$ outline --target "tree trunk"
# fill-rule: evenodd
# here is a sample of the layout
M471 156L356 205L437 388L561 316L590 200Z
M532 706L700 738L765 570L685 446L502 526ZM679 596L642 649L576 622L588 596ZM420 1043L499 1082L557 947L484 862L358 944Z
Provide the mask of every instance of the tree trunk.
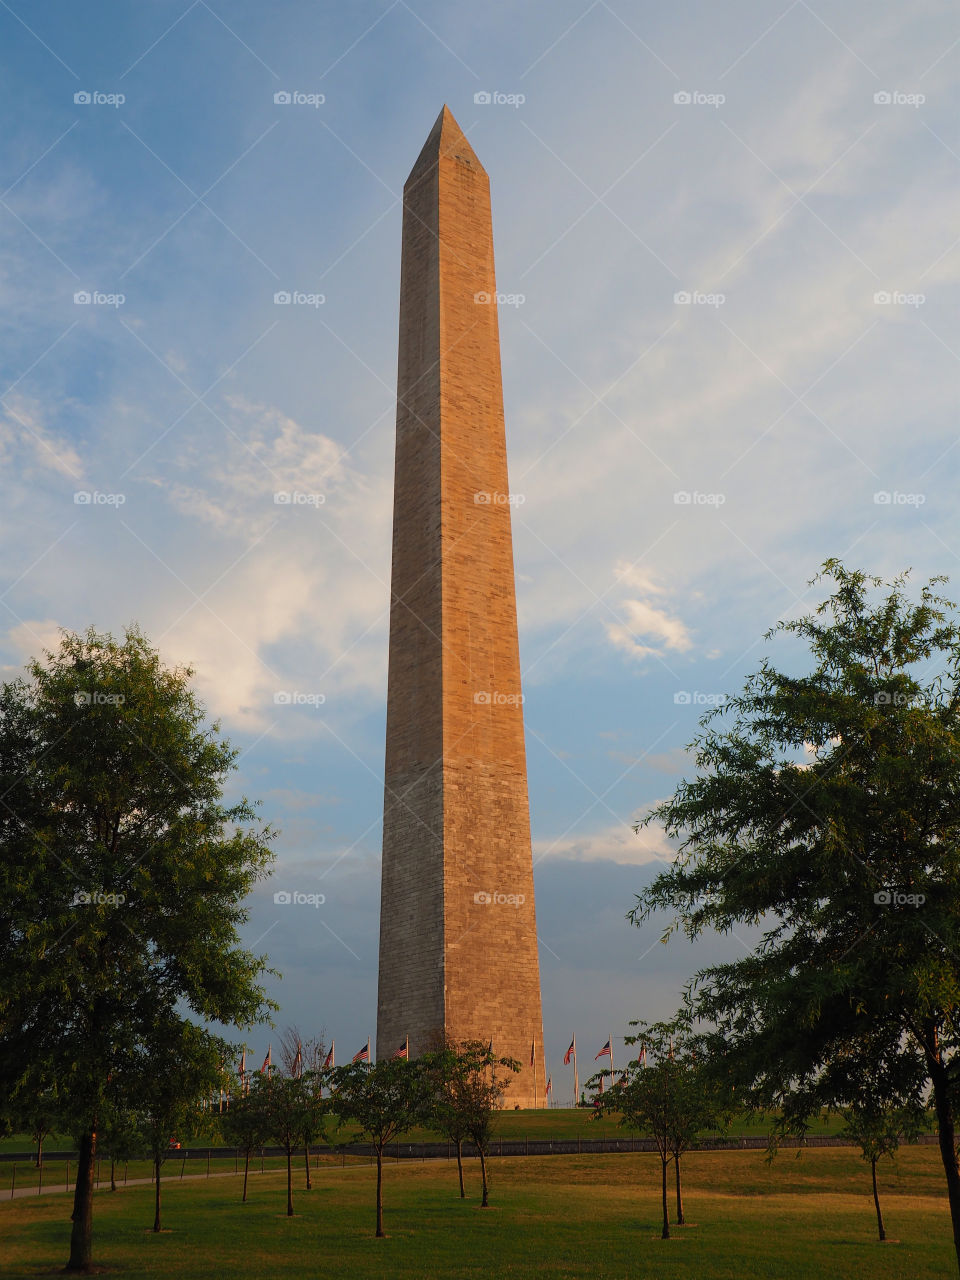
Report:
M115 1157L111 1157L111 1171L110 1175L111 1187L111 1192L117 1192L117 1187L115 1177Z
M377 1219L376 1234L377 1238L384 1237L383 1222L382 1181L383 1149L381 1145L377 1145Z
M154 1163L155 1191L155 1220L153 1228L153 1232L160 1232L161 1228L161 1160L155 1156Z
M874 1200L877 1218L879 1239L882 1243L886 1238L878 1192L876 1171L877 1165L877 1160L874 1156L871 1161L872 1184Z
M485 1154L483 1146L479 1144L479 1152L481 1164L482 1184L482 1198L481 1207L488 1207L488 1186L486 1174L485 1159Z
M685 1225L685 1221L683 1207L681 1185L680 1160L679 1154L675 1153L674 1156L675 1172L676 1194L676 1209L677 1207L676 1220L678 1225Z
M465 1197L462 1157L462 1140L458 1140L456 1145L457 1147L457 1157L460 1193L461 1200Z
M305 1148L305 1160L306 1182L306 1190L311 1190L312 1188L311 1172L310 1167L310 1150L308 1144Z
M89 1271L92 1263L92 1225L94 1164L96 1153L96 1131L91 1131L81 1136L74 1201L73 1224L71 1235L70 1256L66 1271Z
M938 1140L946 1181L952 1223L954 1244L959 1268L960 1264L960 1168L957 1156L954 1118L948 1090L948 1084L946 1072L941 1063L927 1055L933 1089L935 1109L938 1123Z
M668 1179L667 1174L668 1160L666 1156L661 1156L662 1168L662 1229L661 1238L666 1239L670 1238L670 1231L668 1211Z
M41 1133L37 1138L37 1147L36 1168L42 1168L43 1152L43 1144L44 1138Z
M286 1152L287 1160L287 1216L293 1216L294 1212L292 1194L292 1148L288 1147Z
M248 1176L251 1152L248 1148L245 1153L245 1161L242 1202L245 1204L247 1197Z

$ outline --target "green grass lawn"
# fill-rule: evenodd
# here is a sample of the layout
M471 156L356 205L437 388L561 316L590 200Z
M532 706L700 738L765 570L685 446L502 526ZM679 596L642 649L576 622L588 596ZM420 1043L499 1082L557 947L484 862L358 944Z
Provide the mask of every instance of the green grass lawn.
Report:
M929 1147L904 1149L897 1171L883 1166L881 1187L889 1235L901 1243L878 1244L867 1167L851 1150L830 1149L783 1155L769 1165L761 1152L702 1153L686 1157L686 1205L691 1227L675 1228L676 1240L659 1240L658 1159L648 1154L492 1159L490 1209L479 1209L479 1164L468 1162L468 1201L457 1197L455 1162L406 1162L388 1165L385 1177L385 1241L373 1238L375 1171L370 1165L323 1165L309 1194L302 1189L302 1167L297 1174L294 1219L286 1219L284 1174L272 1171L252 1178L250 1201L241 1205L239 1179L170 1180L164 1192L165 1232L152 1234L152 1189L147 1186L97 1194L95 1213L96 1260L117 1280L157 1276L243 1280L341 1274L357 1277L538 1276L575 1277L697 1277L701 1280L811 1280L861 1276L885 1280L938 1280L956 1274L949 1220L937 1150ZM47 1275L67 1260L70 1197L55 1195L0 1202L0 1278Z
M505 1110L497 1118L496 1131L506 1139L570 1139L633 1136L619 1126L616 1118L608 1115L595 1120L591 1109L578 1108L556 1109ZM754 1117L738 1117L729 1127L730 1134L762 1136L768 1132L769 1122ZM30 1152L34 1147L28 1134L0 1139L0 1152ZM841 1118L834 1115L823 1118L811 1128L811 1134L835 1134L843 1124ZM327 1128L332 1142L361 1140L359 1135L346 1126L338 1130L333 1120L328 1120ZM53 1135L45 1140L45 1149L51 1151L69 1149L76 1145L69 1135ZM417 1129L404 1136L404 1141L432 1140L441 1136L424 1129ZM185 1145L202 1146L219 1143L219 1138L199 1139Z

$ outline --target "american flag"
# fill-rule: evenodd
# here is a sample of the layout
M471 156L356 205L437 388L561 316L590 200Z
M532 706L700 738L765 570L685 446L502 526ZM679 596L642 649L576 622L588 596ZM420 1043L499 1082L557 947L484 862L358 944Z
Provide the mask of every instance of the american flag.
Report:
M268 1047L268 1051L261 1068L260 1073L262 1074L269 1071L271 1065L272 1045Z
M406 1042L400 1046L392 1056L395 1059L406 1059L408 1055Z
M603 1047L595 1056L595 1061L604 1055L612 1057L612 1049L610 1040L608 1040Z
M369 1062L369 1042L359 1051L351 1059L352 1063L363 1062Z
M575 1050L575 1035L563 1059L564 1065L569 1065L573 1054Z
M552 1091L552 1076L548 1078L546 1086L546 1095L549 1096Z
M323 1064L324 1068L330 1068L334 1066L334 1042L331 1042L331 1046L324 1060Z

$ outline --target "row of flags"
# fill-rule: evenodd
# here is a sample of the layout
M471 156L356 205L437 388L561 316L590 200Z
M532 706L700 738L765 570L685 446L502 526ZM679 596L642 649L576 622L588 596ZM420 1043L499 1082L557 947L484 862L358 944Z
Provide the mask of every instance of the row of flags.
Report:
M579 1098L579 1082L576 1039L575 1033L563 1059L564 1066L573 1065L575 1080L574 1098ZM371 1063L371 1043L370 1038L351 1058L351 1063ZM604 1045L595 1056L594 1062L606 1056L610 1059L611 1077L615 1079L613 1060L612 1037L608 1037ZM249 1079L246 1067L246 1048L243 1049L240 1065L240 1078L243 1094L249 1091ZM394 1059L409 1060L409 1036L390 1057ZM302 1046L298 1043L293 1073L298 1077L302 1076L303 1063ZM331 1041L330 1047L324 1059L323 1068L335 1067L335 1041ZM268 1076L272 1068L272 1045L270 1045L259 1072ZM636 1061L639 1065L646 1066L646 1045L642 1045ZM530 1065L532 1069L536 1067L536 1040L531 1042ZM546 1081L545 1094L548 1102L553 1090L551 1075ZM493 1054L492 1038L487 1051Z

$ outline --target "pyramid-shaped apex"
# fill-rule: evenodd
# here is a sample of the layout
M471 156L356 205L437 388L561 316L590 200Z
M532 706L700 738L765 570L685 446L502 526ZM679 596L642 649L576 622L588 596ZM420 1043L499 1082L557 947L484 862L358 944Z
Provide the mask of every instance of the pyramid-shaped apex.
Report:
M422 171L429 169L436 165L441 157L451 156L482 173L486 172L449 108L444 105L408 177L408 182Z

